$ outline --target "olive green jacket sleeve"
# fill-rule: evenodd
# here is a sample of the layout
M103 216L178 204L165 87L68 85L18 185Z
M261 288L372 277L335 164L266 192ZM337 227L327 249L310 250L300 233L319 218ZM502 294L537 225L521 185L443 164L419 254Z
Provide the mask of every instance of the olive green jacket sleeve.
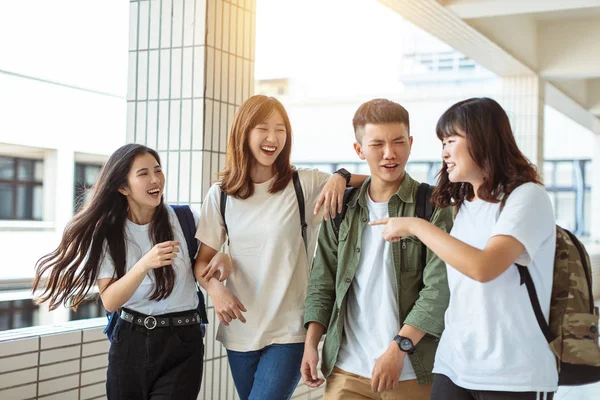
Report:
M413 307L405 319L404 323L412 326L428 334L439 338L444 328L444 315L448 306L450 294L447 279L446 265L438 256L429 249L427 249L426 256L427 260L426 265L423 271L423 287L420 292L418 298ZM452 208L447 208L437 208L432 215L431 222L438 227L449 233L453 224Z
M334 308L336 299L336 276L338 265L338 241L337 234L333 226L333 220L322 221L318 239L318 244L308 284L305 308L304 323L307 329L310 322L317 322L324 326L326 330Z

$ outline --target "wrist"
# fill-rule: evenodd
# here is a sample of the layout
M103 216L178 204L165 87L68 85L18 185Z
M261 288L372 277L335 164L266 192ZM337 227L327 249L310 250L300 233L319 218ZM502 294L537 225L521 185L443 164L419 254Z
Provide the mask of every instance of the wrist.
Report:
M141 260L137 263L136 263L132 269L138 270L137 271L137 272L144 275L148 273L151 269L143 260Z
M407 354L406 352L401 350L398 345L395 341L392 341L388 347L388 352L390 352L395 355L401 358L404 358Z
M343 168L339 168L341 169L336 170L333 175L339 175L344 180L347 188L349 186L351 177L351 173L345 169Z
M222 283L217 279L213 276L211 277L210 277L206 283L206 288L207 294L209 294L212 298L212 293L213 293L223 287Z
M415 236L419 237L418 233L419 233L420 224L422 221L420 218L416 217L411 217L408 226L408 228L410 236Z
M415 346L410 338L404 336L396 335L391 343L395 345L399 352L403 354L403 356L407 354L413 354L415 350Z

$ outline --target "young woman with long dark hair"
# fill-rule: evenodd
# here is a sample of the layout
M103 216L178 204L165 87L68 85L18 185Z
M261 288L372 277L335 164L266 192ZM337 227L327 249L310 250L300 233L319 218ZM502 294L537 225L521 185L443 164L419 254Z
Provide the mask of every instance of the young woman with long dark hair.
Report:
M435 358L432 400L449 400L552 399L558 380L556 360L537 322L525 285L521 285L517 264L526 266L531 274L544 315L548 320L552 287L556 234L554 215L550 200L533 165L523 156L515 141L507 114L497 102L488 98L473 98L455 104L442 115L437 124L436 132L443 145L443 163L432 199L437 207L455 206L458 210L450 235L426 221L413 218L394 218L371 222L385 225L383 235L386 240L395 241L404 236L416 236L446 262L450 295L450 303L445 315L445 326Z
M121 311L112 335L107 376L107 394L109 399L137 399L160 398L196 399L201 386L204 345L197 307L198 301L192 267L182 228L173 209L163 203L165 178L157 152L143 145L129 143L115 151L104 166L85 206L73 218L66 228L58 249L38 260L33 290L40 288L39 302L49 302L49 308L54 309L62 305L76 307L84 301L92 286L97 284L104 307L109 311Z

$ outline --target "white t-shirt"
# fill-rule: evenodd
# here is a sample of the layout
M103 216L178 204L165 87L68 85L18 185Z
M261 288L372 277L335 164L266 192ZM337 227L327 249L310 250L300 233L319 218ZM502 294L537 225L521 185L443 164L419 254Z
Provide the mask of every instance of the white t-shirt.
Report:
M392 244L384 240L381 233L384 227L366 225L363 230L361 240L361 255L355 275L348 291L344 328L344 335L340 348L336 366L345 371L372 379L372 370L378 358L386 351L392 340L400 330L399 308L396 293L396 276L392 256ZM374 202L366 191L366 200L369 212L369 220L373 221L389 217L388 202ZM405 357L399 381L417 378L409 358Z
M199 299L196 293L196 285L186 242L181 226L173 209L166 205L175 240L181 242L180 251L175 259L173 266L175 273L175 280L172 293L165 299L159 301L149 300L155 286L155 279L152 270L147 274L130 299L122 307L147 315L156 315L197 309ZM138 225L127 219L125 225L126 255L126 272L130 270L142 257L154 247L151 237L150 223L145 225ZM105 253L97 279L111 278L116 277L113 262L105 242ZM199 218L197 213L193 212L197 226Z
M445 326L436 355L433 373L445 374L458 386L471 390L552 392L556 390L558 377L555 358L537 322L525 285L520 285L520 277L516 266L512 265L502 274L490 282L480 283L462 274L451 266L447 265L448 281L450 289L450 303L445 315ZM515 189L510 195L504 208L500 214L500 203L490 203L479 199L462 204L455 220L451 235L476 248L483 249L491 237L498 235L512 236L525 247L525 252L517 259L517 263L527 266L532 277L544 315L548 320L553 277L553 269L556 239L554 214L549 198L543 187L532 183L526 183Z
M298 169L305 200L308 246L308 261L301 233L299 208L292 180L283 191L272 194L268 191L275 177L261 184L254 184L254 193L250 198L243 200L228 196L225 215L230 238L229 250L234 266L234 271L225 284L239 299L248 311L244 313L247 323L234 320L228 326L219 326L217 338L227 349L235 351L254 351L276 343L299 343L304 341L306 332L303 326L304 307L310 267L315 250L317 233L321 217L312 213L317 198L330 175L316 170ZM220 212L220 189L218 183L210 188L203 205L201 217L196 236L202 243L218 251L226 240L226 232Z

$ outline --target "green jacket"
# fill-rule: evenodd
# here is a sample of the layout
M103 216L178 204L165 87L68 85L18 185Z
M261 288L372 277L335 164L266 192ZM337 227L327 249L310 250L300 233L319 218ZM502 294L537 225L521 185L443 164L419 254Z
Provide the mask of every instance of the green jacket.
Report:
M304 322L307 328L310 322L317 322L326 327L326 336L322 354L322 372L328 377L336 363L344 332L345 309L348 290L354 278L360 259L362 231L368 222L369 214L365 198L370 182L370 177L363 184L358 192L349 200L347 212L340 226L338 235L332 221L322 223L318 241L318 246L308 284ZM445 263L427 249L427 264L423 270L422 263L421 242L415 237L405 237L401 241L392 243L393 260L396 272L396 295L399 306L399 320L427 333L416 346L415 352L409 356L420 384L431 382L434 357L438 342L444 327L444 314L449 302L449 292ZM416 216L416 192L419 183L406 174L398 190L388 201L389 217ZM453 221L451 208L435 209L430 221L448 233L451 229Z

